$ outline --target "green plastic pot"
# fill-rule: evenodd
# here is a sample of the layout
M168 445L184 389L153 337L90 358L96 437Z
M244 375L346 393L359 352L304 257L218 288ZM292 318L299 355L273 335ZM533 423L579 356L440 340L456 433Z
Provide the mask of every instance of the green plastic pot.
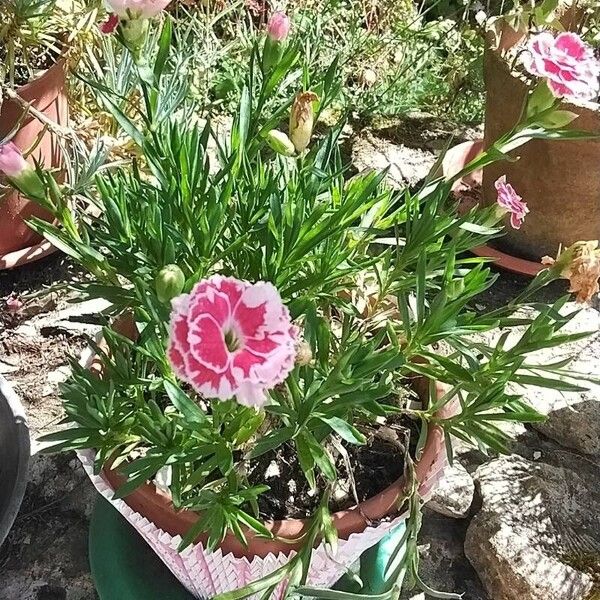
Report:
M106 499L99 497L95 505L90 525L89 546L90 567L100 600L194 600L193 596L182 586L137 532ZM376 594L384 592L389 586L385 573L394 569L386 569L391 557L396 555L395 564L403 555L403 551L396 551L398 544L403 542L405 527L403 522L389 533L376 545L364 553L357 568L357 579L346 575L333 587L338 590L364 594Z

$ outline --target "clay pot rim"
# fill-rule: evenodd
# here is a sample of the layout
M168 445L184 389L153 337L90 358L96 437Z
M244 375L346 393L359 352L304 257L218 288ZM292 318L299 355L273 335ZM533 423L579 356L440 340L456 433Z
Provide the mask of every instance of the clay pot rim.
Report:
M53 79L57 76L57 72L64 70L67 62L69 47L65 46L63 50L52 66L45 70L41 71L33 78L26 83L18 87L16 91L18 95L26 99L25 96L34 95L37 88L44 85L47 80Z
M14 269L40 260L56 252L58 249L45 239L38 243L23 249L13 251L0 256L0 271Z
M492 259L495 266L507 271L525 276L534 277L545 268L540 262L530 260L514 256L485 244L471 249L468 251L479 257ZM447 170L454 161L450 160L454 154L456 155L461 164L458 164L459 169L465 166L467 159L471 154L469 150L473 149L477 155L476 150L483 148L483 139L476 139L459 144L448 149L442 162L442 170L444 176L451 175ZM460 201L460 190L463 186L473 190L471 185L465 180L461 178L453 187L454 194ZM476 179L479 171L475 171L470 176ZM461 210L460 204L458 210Z
M340 539L346 540L353 534L362 532L368 527L392 515L399 514L404 502L399 501L404 498L406 481L403 475L381 492L357 505L334 513L332 517ZM272 553L288 554L303 544L299 537L308 529L309 519L288 519L284 520L265 521L264 525L277 537L273 539L259 537L243 526L249 544L245 548L230 532L219 546L224 553L231 553L235 556L265 556ZM153 483L147 482L122 499L135 512L140 512L140 505L145 513L140 513L161 529L173 536L182 535L200 518L198 513L188 510L176 511L169 497L157 489ZM438 425L431 425L428 430L426 441L420 456L414 463L415 475L421 490L428 481L428 475L434 476L439 472L433 470L440 457L445 465L446 451L443 428ZM115 470L103 468L102 475L114 491L127 479ZM85 367L98 372L98 357L90 348L80 361ZM129 337L133 337L133 324L128 317L112 325L116 330ZM447 392L440 382L434 382L437 400ZM430 386L430 380L423 376L416 376L413 384ZM444 405L437 414L448 414L448 406ZM205 535L199 535L194 542L207 540ZM99 336L98 343L102 348L103 337ZM420 398L425 394L418 391Z

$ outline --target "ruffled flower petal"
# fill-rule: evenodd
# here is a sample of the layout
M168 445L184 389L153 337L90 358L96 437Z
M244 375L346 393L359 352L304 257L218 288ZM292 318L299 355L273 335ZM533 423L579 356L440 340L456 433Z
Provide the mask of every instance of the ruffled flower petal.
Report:
M191 384L194 389L206 398L227 399L235 397L238 402L251 406L262 406L267 400L266 391L283 382L294 366L296 339L299 331L291 322L289 312L283 304L276 288L271 283L261 282L253 284L231 278L215 276L198 283L190 294L173 299L169 343L167 355L175 373L179 378Z
M538 77L546 78L550 89L557 98L592 100L598 96L599 88L600 63L595 57L591 48L581 40L577 34L570 32L560 33L555 39L550 32L542 32L530 40L528 47L528 52L524 53L522 60L523 65L528 72Z

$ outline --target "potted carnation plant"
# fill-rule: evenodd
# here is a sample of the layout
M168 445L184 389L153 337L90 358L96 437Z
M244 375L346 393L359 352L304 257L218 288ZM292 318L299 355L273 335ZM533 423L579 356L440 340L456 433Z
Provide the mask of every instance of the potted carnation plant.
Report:
M494 20L487 31L484 70L487 95L483 147L488 147L520 116L527 94L542 79L547 83L538 89L537 102L552 109L548 116L542 113L541 120L550 119L564 127L576 117L577 128L590 133L587 139L555 141L547 139L539 139L508 153L506 161L487 166L474 182L482 185L483 204L490 205L496 203L498 178L505 174L529 208L530 214L520 228L509 227L505 236L481 253L497 258L502 266L518 272L534 274L540 269L540 257L579 240L597 238L600 231L600 206L597 201L600 190L600 173L596 167L600 151L600 116L598 100L600 64L592 49L577 32L584 20L585 10L576 2L572 5L549 3ZM448 159L448 170L457 169L483 146L480 141L455 148Z
M119 112L115 116L138 145L147 173L137 164L101 173L85 194L99 209L95 218L68 211L70 190L39 167L34 175L46 191L34 197L57 220L54 224L35 218L30 225L64 249L92 275L75 287L83 297L103 297L110 302L101 339L94 341L62 390L69 428L44 437L50 451L77 450L94 484L134 526L193 595L224 600L252 597L397 598L401 586L419 584L417 543L421 506L441 476L454 436L487 450L506 451L507 439L500 422L542 419L508 383L580 389L566 363L538 364L527 355L583 337L561 331L575 314L562 312L567 296L527 317L521 311L543 285L576 272L592 289L599 274L581 267L582 248L566 250L506 306L487 312L472 308L474 299L493 284L495 278L483 259L464 258L462 253L499 235L503 216L521 208L506 202L458 214L448 199L454 180L494 162L508 150L533 138L574 135L569 129L541 124L535 107L453 178L434 180L417 193L396 193L384 186L384 173L366 173L347 180L338 142L343 122L315 140L313 123L340 91L335 60L321 81L297 65L302 45L289 31L288 18L277 14L253 49L245 85L229 138L219 142L219 164L216 170L209 154L211 126L192 119L199 106L171 100L185 97L186 77L178 67L171 20L165 16L156 49L139 53L140 35L155 25L137 2L137 10L116 8L114 31L136 57L144 117L136 124ZM374 574L364 562L354 591L327 590L389 534L395 543L385 556L385 567ZM279 84L304 72L304 88L286 103L274 101ZM508 329L494 346L469 340L471 335L498 327ZM518 325L523 330L508 347L508 332ZM599 261L592 243L586 256ZM96 86L109 99L111 90Z
M18 177L23 165L17 154L25 152L30 163L39 162L47 168L60 169L62 162L60 135L68 120L68 104L65 86L65 74L66 62L65 45L71 42L77 30L85 26L85 21L81 19L85 8L74 0L7 0L0 3L0 84L2 88L0 96L0 170ZM17 192L3 180L0 184L0 269L11 268L28 261L39 258L52 249L49 243L40 244L40 236L28 228L25 222L29 217L51 218L42 208Z

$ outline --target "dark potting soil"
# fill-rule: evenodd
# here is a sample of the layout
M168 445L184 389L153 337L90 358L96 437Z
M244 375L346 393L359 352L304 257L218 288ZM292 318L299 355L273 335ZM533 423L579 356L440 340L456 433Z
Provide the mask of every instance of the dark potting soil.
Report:
M55 64L58 58L58 54L54 51L45 47L41 47L33 51L27 51L27 62L22 55L17 54L15 61L15 88L27 84L41 72L47 70ZM0 44L0 62L5 63L6 59L6 49ZM8 81L8 73L5 80Z
M347 461L342 457L333 444L324 442L334 460L338 475L338 481L332 492L330 507L332 511L344 510L381 492L404 474L405 462L405 449L407 445L410 456L414 457L418 435L416 424L403 416L394 422L361 429L367 438L367 443L362 446L341 442L348 455ZM279 520L293 518L306 518L313 515L327 486L327 481L321 476L317 477L317 491L311 490L298 462L296 449L293 443L287 443L272 451L266 453L252 463L248 476L252 484L266 484L271 488L257 499L261 518L265 520ZM349 475L347 462L352 469Z

